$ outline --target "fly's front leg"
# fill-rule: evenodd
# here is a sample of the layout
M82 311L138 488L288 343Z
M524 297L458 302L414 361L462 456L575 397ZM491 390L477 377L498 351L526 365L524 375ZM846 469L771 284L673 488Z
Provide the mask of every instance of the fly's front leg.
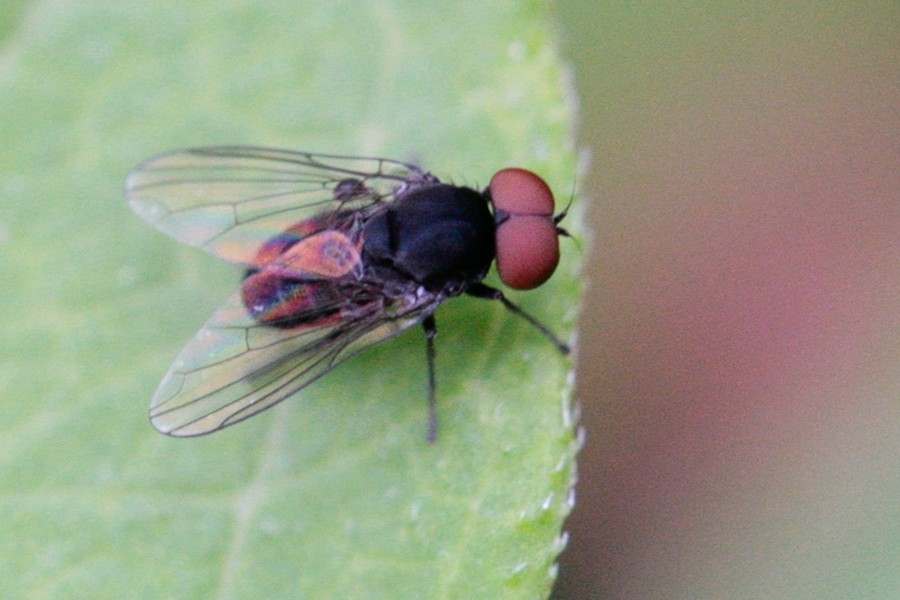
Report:
M479 282L471 285L466 289L466 293L475 297L494 300L499 300L508 310L524 319L554 344L562 354L567 355L570 353L570 347L556 336L550 329L538 320L523 310L517 305L507 299L502 291L491 287Z

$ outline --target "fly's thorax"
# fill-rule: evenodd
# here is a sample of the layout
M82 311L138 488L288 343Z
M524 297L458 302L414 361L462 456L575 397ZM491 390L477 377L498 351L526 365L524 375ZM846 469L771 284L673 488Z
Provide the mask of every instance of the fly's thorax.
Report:
M433 291L449 286L463 286L468 281L477 281L484 277L494 259L494 233L495 225L484 196L475 190L443 184L438 184L414 189L369 219L363 228L363 262L392 273L393 277L410 279Z

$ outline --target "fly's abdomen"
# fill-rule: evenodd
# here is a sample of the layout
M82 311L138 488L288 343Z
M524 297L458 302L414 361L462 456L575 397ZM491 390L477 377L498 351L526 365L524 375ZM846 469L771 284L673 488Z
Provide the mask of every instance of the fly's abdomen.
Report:
M301 223L282 234L275 237L262 247L257 255L258 268L250 270L242 285L242 297L250 315L260 323L281 328L292 328L307 325L322 325L341 319L341 305L347 303L338 284L347 278L358 279L362 274L362 264L358 244L341 230L326 229L301 237L305 224Z
M302 326L323 325L340 319L341 296L337 288L329 282L317 281L303 281L287 278L268 270L262 270L251 274L242 282L241 292L244 303L250 315L261 324L282 328L293 328Z

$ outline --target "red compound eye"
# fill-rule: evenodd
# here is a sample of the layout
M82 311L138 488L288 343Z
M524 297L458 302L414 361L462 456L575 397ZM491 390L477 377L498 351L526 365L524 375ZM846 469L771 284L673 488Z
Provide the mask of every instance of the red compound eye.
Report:
M498 223L496 233L496 260L500 277L504 284L514 289L527 290L540 286L552 275L559 261L558 229L554 220L554 198L547 184L538 175L523 169L509 168L497 172L490 181L489 190Z

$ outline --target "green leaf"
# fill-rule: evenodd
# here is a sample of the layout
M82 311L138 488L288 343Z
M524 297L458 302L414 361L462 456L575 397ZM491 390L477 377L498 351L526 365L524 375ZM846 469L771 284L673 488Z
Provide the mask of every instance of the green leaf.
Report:
M565 203L577 171L572 144L574 112L544 6L533 2L212 2L91 0L87 2L20 2L2 18L0 69L0 274L4 283L0 351L0 509L0 589L30 598L541 598L549 592L570 497L576 447L570 403L572 364L530 327L495 303L466 298L452 301L437 312L439 439L428 445L424 339L417 329L350 361L288 402L250 421L208 437L180 440L160 435L147 424L146 409L153 390L182 345L236 286L240 275L233 267L157 233L130 212L122 197L123 178L138 161L165 150L218 143L251 144L422 161L435 175L481 187L499 167L517 165L541 172ZM566 338L573 332L578 298L578 245L563 241L564 260L553 280L538 290L510 296ZM578 235L578 203L564 225Z

